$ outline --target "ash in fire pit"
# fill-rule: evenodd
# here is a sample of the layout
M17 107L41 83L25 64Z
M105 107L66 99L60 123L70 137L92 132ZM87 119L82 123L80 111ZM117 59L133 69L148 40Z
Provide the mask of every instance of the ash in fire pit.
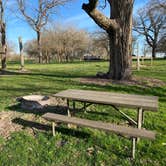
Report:
M34 110L38 109L42 109L47 106L51 104L51 100L52 101L50 97L46 96L38 95L29 95L27 96L22 96L24 97L17 98L17 102L18 100L21 104L21 108L23 109Z

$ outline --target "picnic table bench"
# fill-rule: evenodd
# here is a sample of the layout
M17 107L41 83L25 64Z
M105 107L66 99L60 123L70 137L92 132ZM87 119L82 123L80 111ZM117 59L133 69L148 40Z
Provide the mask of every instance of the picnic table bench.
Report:
M80 90L66 90L53 95L56 97L67 99L68 115L69 116L66 116L55 114L48 113L42 116L46 119L52 121L53 121L52 125L53 133L54 134L55 130L55 126L54 121L58 121L69 124L74 124L80 126L84 126L112 132L124 135L130 136L132 139L132 157L135 158L135 149L136 139L144 137L142 138L154 139L155 137L155 133L141 128L143 120L143 113L145 110L148 111L152 111L156 112L158 109L158 97L152 96L134 95L124 94L105 92L98 91ZM83 108L80 108L85 110L86 108L92 104L101 104L108 105L112 106L115 110L119 112L130 122L134 125L138 127L137 128L125 126L122 126L109 123L104 123L102 122L83 119L71 117L70 106L70 101L72 101L73 103L73 107L74 111L76 106L75 102L83 102L84 104ZM137 117L137 121L136 121L130 117L125 113L121 111L118 107L133 108L138 110Z
M154 132L143 129L139 129L131 127L123 126L109 123L105 123L98 121L89 120L80 118L70 117L62 115L60 115L53 113L47 113L42 116L42 117L50 121L52 121L52 127L53 135L55 135L55 122L62 122L68 124L73 124L79 126L88 127L97 129L106 131L111 132L122 135L127 136L129 136L129 138L132 138L132 151L131 155L133 159L135 158L136 140L137 137L145 138L150 139L155 139L155 134Z

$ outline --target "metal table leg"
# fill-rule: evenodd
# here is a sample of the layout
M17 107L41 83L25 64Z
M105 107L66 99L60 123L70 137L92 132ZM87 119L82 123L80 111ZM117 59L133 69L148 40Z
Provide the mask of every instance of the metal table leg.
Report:
M142 120L143 116L143 109L142 108L138 108L137 119L137 128L140 129L141 129L142 126L142 122L143 118ZM139 140L141 139L137 138L137 142L139 142Z
M135 159L135 155L136 145L136 138L132 138L132 158Z
M70 108L70 103L68 98L67 101L67 113L69 117L71 117Z

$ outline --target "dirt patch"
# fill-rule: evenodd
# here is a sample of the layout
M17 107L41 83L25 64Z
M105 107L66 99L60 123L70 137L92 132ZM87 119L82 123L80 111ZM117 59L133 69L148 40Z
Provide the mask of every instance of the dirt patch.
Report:
M11 109L11 111L6 111L0 112L0 136L2 136L4 138L10 138L10 135L11 133L23 130L28 132L29 134L34 135L35 135L36 131L39 130L43 131L50 130L50 127L49 122L42 118L41 115L47 112L53 112L57 111L57 113L61 113L66 112L65 107L66 103L64 100L57 98L55 98L51 97L52 105L47 106L49 107L45 107L42 109L36 109L35 111L27 110L24 112L25 110L22 109L22 111L17 112L15 108ZM38 114L39 110L42 114Z
M17 124L13 124L12 122L12 118L13 119L15 118L18 117L18 113L10 111L8 112L0 112L0 135L5 138L9 137L10 134L15 131L20 131L22 127L21 126Z
M14 132L17 132L23 130L28 132L29 134L34 135L36 130L35 125L38 125L39 127L40 123L42 127L43 124L47 124L50 122L48 122L42 118L37 116L33 114L21 113L11 111L7 112L3 111L4 112L0 112L0 135L4 138L10 138L10 134ZM43 128L41 127L41 128L39 130Z
M134 76L131 80L127 80L115 81L110 79L106 79L94 77L81 78L77 79L79 82L88 84L103 85L115 84L128 85L138 85L144 87L158 87L165 86L166 84L166 83L158 79L150 78L143 77Z

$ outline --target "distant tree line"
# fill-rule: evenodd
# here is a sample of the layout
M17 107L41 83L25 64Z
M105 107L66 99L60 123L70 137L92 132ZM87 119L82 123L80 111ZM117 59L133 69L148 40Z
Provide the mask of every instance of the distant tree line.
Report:
M50 63L51 61L62 62L67 62L75 60L83 60L84 55L88 54L91 55L96 56L101 58L99 59L108 59L108 46L107 37L105 33L103 32L95 32L99 35L96 35L95 37L84 30L68 26L64 28L64 26L52 26L52 27L45 29L41 34L41 38L42 62L45 63ZM33 58L38 59L38 48L37 43L35 39L32 40L27 42L25 45L24 51L26 52L29 57Z

